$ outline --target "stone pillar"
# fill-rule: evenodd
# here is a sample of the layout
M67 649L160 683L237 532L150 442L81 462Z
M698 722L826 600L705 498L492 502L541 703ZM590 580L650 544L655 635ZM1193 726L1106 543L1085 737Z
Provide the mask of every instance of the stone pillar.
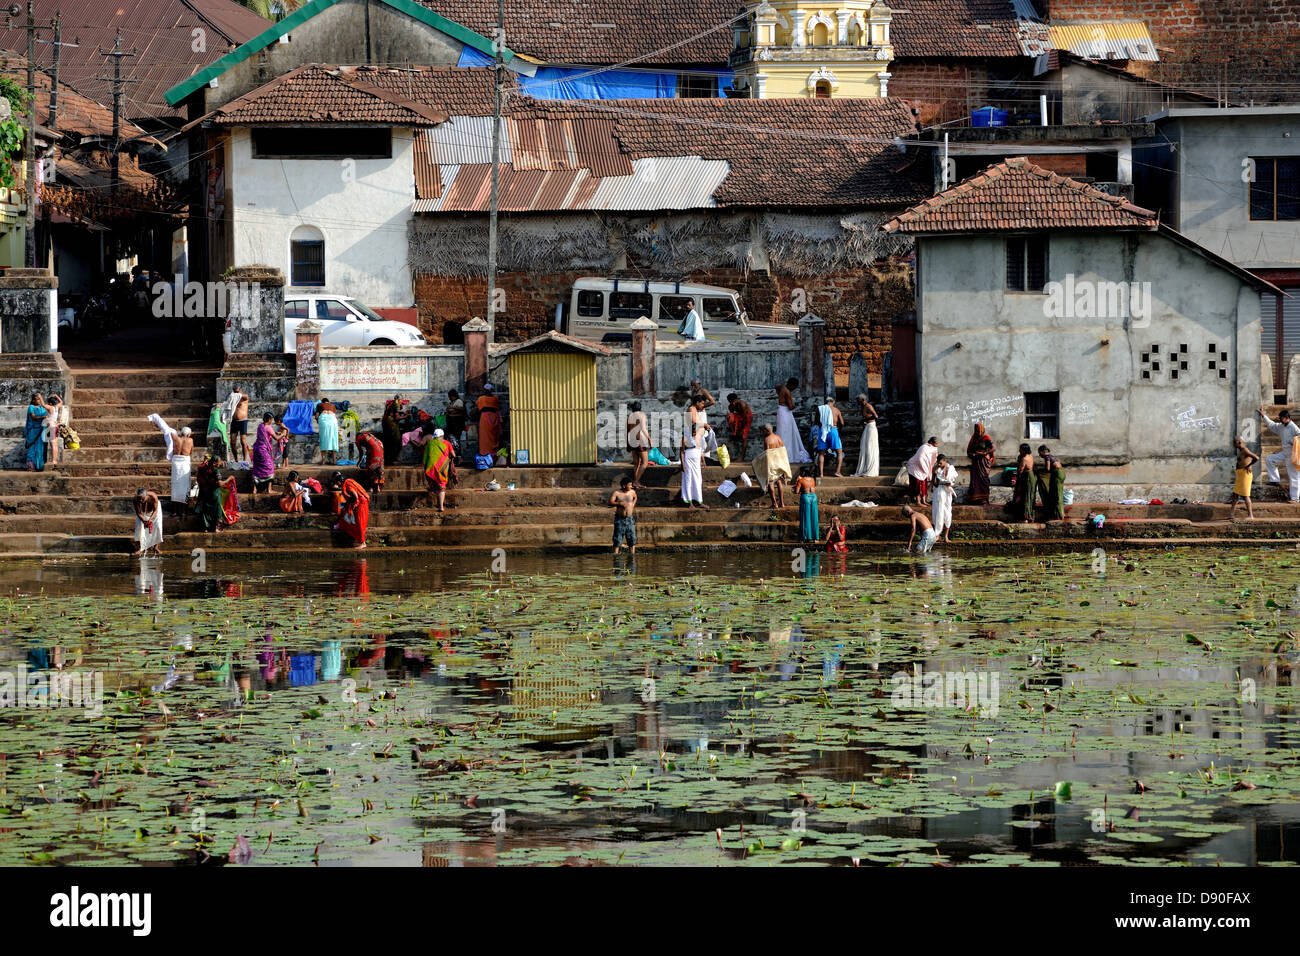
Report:
M644 315L632 324L632 376L631 393L636 396L652 396L656 394L656 342L657 324Z
M1286 401L1293 406L1300 406L1300 352L1292 355L1288 368Z
M284 330L284 277L278 269L262 266L249 266L232 269L225 278L229 289L231 340L231 353L272 353L283 354L286 350Z
M848 10L836 10L837 28L836 43L840 45L848 45L848 28L851 15Z
M1261 403L1266 406L1274 403L1274 374L1270 355L1264 352L1261 356Z
M865 356L861 353L856 353L850 357L849 370L848 399L850 404L855 403L858 395L869 395L869 380Z
M878 79L880 86L880 97L888 97L888 84L893 75L888 72L882 72L878 74Z
M57 278L45 269L11 268L0 273L0 353L49 353L57 350L57 325L56 302Z
M465 343L464 347L465 379L466 400L468 405L471 396L483 394L483 386L488 382L488 368L487 335L490 329L489 324L480 317L475 317L462 326Z
M309 319L300 323L296 329L296 365L295 398L301 400L315 400L319 398L320 360L320 340L322 327Z
M791 43L792 47L797 49L806 47L805 19L807 15L805 11L799 10L792 10L791 15L792 28L791 35Z
M801 357L801 382L806 394L819 401L824 398L833 382L828 383L826 375L825 321L814 314L810 313L798 322Z

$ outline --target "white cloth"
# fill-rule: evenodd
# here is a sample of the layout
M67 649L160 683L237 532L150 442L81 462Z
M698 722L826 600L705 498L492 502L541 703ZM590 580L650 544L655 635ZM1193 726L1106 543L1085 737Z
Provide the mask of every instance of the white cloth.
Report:
M932 520L937 537L952 527L952 509L954 497L954 483L957 477L956 469L950 464L946 462L935 471L935 482L932 492Z
M700 448L685 448L682 460L682 473L681 498L684 503L702 502L703 498L702 489L701 456Z
M183 504L187 503L191 484L191 460L188 456L176 455L171 458L171 486L170 497L172 502Z
M830 406L825 404L818 406L819 426L819 439L821 443L825 443L831 429L834 425L834 420L833 411Z
M695 341L701 341L705 339L704 329L698 312L692 307L680 324L676 333Z
M791 410L783 405L778 405L776 435L781 439L787 450L788 461L792 464L809 463L811 459L802 441Z
M161 505L159 501L151 520L152 528L147 528L144 522L137 516L134 537L140 550L145 550L160 545L163 539L163 518Z
M1285 466L1289 476L1289 499L1294 502L1300 499L1300 468L1291 463L1291 452L1290 441L1287 440L1282 451L1267 455L1264 460L1266 468L1267 478L1270 483L1275 483L1279 481L1279 465Z
M178 433L165 422L159 414L154 413L148 416L148 420L162 431L166 444L166 456L170 461L174 452L174 441Z
M876 421L866 423L863 429L858 464L854 477L875 477L879 475L879 452L878 433Z
M242 393L236 391L232 391L223 404L222 409L221 416L223 420L228 423L233 419L233 415L242 398Z
M908 474L919 480L924 480L929 478L933 466L939 452L936 446L924 443L907 463L905 467Z
M922 534L916 548L916 553L926 553L930 552L938 536L934 529L930 528L925 530Z

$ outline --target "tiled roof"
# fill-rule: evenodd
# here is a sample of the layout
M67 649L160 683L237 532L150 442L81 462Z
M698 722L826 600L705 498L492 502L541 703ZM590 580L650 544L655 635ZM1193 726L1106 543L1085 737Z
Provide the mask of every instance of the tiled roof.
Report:
M1044 25L1023 20L1018 16L1011 0L893 0L894 15L891 26L891 40L897 57L910 58L963 57L1020 57L1026 55L1025 42L1041 41L1046 49L1047 29Z
M34 0L35 20L47 26L58 12L62 17L62 41L78 45L60 48L60 78L95 102L112 102L112 62L100 53L113 48L116 31L121 30L122 50L136 54L122 59L122 76L129 80L124 101L124 114L134 118L182 115L166 105L162 93L235 46L267 29L269 22L233 0L89 0ZM0 48L17 52L26 50L27 35L20 15L7 30L0 22ZM37 46L37 67L50 69L52 45L44 43ZM40 35L43 40L52 39L47 28Z
M692 195L691 206L899 206L914 202L929 190L891 142L916 130L908 104L896 99L840 99L539 101L516 95L509 99L508 124L509 183L527 201L522 208L686 208L668 203L663 187L671 176L695 177L673 188L674 195ZM431 131L432 154L457 163L444 165L443 194L458 209L486 208L486 192L479 183L489 143L456 135L458 124L472 126L477 117L458 116L454 103L443 106L453 114L448 124ZM476 177L472 184L461 186L458 176ZM702 197L688 186L708 185ZM528 177L521 174L537 170L550 175Z
M57 130L63 133L76 133L82 138L91 137L107 139L112 135L112 108L89 99L61 80L58 90ZM38 69L35 74L36 90L36 119L38 126L48 126L50 76ZM0 73L26 86L26 56L0 51ZM120 136L125 140L145 136L145 131L127 120L121 120Z
M743 0L530 0L506 4L505 32L507 45L515 52L553 63L610 64L637 57L640 64L725 64L734 42L728 23L739 15ZM497 20L497 0L418 0L424 6L483 35L492 36Z
M885 231L918 234L942 234L1012 230L1121 228L1157 228L1157 214L1084 183L1053 173L1019 157L1003 161L916 205L882 226Z
M423 97L414 97L397 82L389 89L370 81L380 73L397 71L365 70L308 64L291 71L219 108L196 122L210 121L218 125L247 125L301 123L374 123L423 127L445 121L447 114L428 104Z

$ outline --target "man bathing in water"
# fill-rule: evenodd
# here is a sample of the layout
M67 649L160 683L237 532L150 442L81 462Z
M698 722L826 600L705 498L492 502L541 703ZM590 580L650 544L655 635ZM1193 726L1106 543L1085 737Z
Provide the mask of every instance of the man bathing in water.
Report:
M618 555L624 542L628 545L629 553L634 555L637 543L635 519L634 513L637 501L637 495L631 478L625 476L621 481L619 490L611 495L609 503L615 510L613 538L614 554Z
M911 552L913 541L916 537L918 530L922 533L916 549L918 554L930 552L937 538L937 534L930 519L920 512L916 511L909 505L904 505L902 509L904 516L910 519L911 527L907 550Z

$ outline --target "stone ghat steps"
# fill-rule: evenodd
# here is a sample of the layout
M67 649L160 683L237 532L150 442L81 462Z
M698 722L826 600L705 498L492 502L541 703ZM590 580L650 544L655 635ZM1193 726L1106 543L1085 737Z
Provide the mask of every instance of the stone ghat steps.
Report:
M1014 547L1028 543L1072 543L1074 547L1159 540L1171 543L1212 540L1220 542L1295 547L1300 543L1300 522L1271 519L1235 523L1137 519L1109 524L1105 535L1090 535L1079 522L1018 526L1013 530L998 522L974 522L963 526L952 544L941 547L960 549L968 540ZM417 550L452 548L602 549L610 547L612 526L608 521L590 524L446 525L399 528L371 527L368 542L370 549L399 548ZM347 549L351 540L324 527L267 530L237 525L215 535L191 531L166 534L163 550L170 553L188 553L193 547L240 553L270 550L289 551ZM799 547L796 522L738 523L699 521L654 524L645 520L638 525L639 546L660 547L770 544L786 548ZM128 534L111 535L40 533L0 534L0 554L84 555L129 553L134 546ZM901 548L907 538L907 526L901 522L868 524L850 532L849 546Z
M148 485L145 480L170 476L169 462L148 460L98 463L72 461L39 473L11 471L0 472L0 495L53 493L116 494L132 481ZM622 465L581 468L496 468L480 472L470 468L459 468L459 491L483 487L495 479L503 488L513 481L519 490L565 489L616 489L622 477L631 471ZM427 483L419 466L403 464L386 469L386 490L425 490ZM280 491L289 472L296 469L301 477L315 477L325 482L336 470L355 478L358 470L351 466L292 465L277 469L273 486ZM818 487L835 490L860 488L865 490L895 487L890 476L869 478L826 478ZM732 464L726 471L715 465L702 469L706 492L722 500L712 489L728 477L739 485L742 471L752 472L748 465ZM650 466L641 479L646 488L680 488L680 472L677 468ZM235 471L239 491L251 491L251 473L242 469ZM164 451L159 433L157 453ZM156 489L169 487L165 484L148 486ZM197 464L198 454L191 459Z
M86 388L78 386L72 390L70 401L74 408L100 404L116 406L138 404L187 402L212 404L215 400L215 383L210 382L206 384L164 385L141 387Z
M160 402L95 404L73 405L73 427L86 420L105 419L120 421L133 421L146 420L151 413L158 413L171 425L174 419L201 419L206 423L211 407L211 401L179 400Z
M161 450L165 450L165 442L159 429L151 422L146 420L114 419L80 419L74 417L73 426L81 438L84 445L77 454L92 451L98 447L119 446L156 446ZM199 418L166 419L167 424L179 431L186 426L191 428L197 445L202 445L206 435L207 425L207 415Z
M463 531L490 538L507 539L519 534L530 535L530 529L597 526L612 529L612 509L592 507L584 509L551 509L527 511L492 511L452 509L441 515L429 508L389 511L371 510L370 525L371 534ZM692 535L697 528L722 529L727 534L766 540L770 527L797 528L797 509L714 509L699 512L681 508L650 508L639 511L638 526L648 534ZM32 515L0 515L0 535L43 534L92 535L130 535L134 519L130 511L124 514ZM1198 521L1178 516L1115 518L1108 517L1107 530L1113 525L1126 535L1150 526L1224 525L1245 536L1280 530L1300 530L1300 515L1259 514L1253 521L1240 520L1229 525L1225 517ZM266 511L244 511L238 523L226 531L263 532L282 545L294 539L298 531L327 529L339 520L335 515L314 511L295 516ZM849 530L849 536L890 537L908 525L898 508L837 509L833 512ZM965 508L954 515L955 527L962 535L974 528L989 530L998 525L1000 536L1014 536L1038 525L1004 525L999 516L978 508ZM1049 522L1056 535L1073 536L1088 534L1086 523L1073 515L1064 522ZM170 533L199 531L201 526L196 515L164 519L164 528ZM829 528L831 509L822 509L820 516L823 535Z
M75 390L121 389L123 380L147 380L150 384L146 390L152 393L154 389L161 387L197 388L202 387L214 392L220 368L178 368L170 369L148 368L82 369L74 367L72 371Z

